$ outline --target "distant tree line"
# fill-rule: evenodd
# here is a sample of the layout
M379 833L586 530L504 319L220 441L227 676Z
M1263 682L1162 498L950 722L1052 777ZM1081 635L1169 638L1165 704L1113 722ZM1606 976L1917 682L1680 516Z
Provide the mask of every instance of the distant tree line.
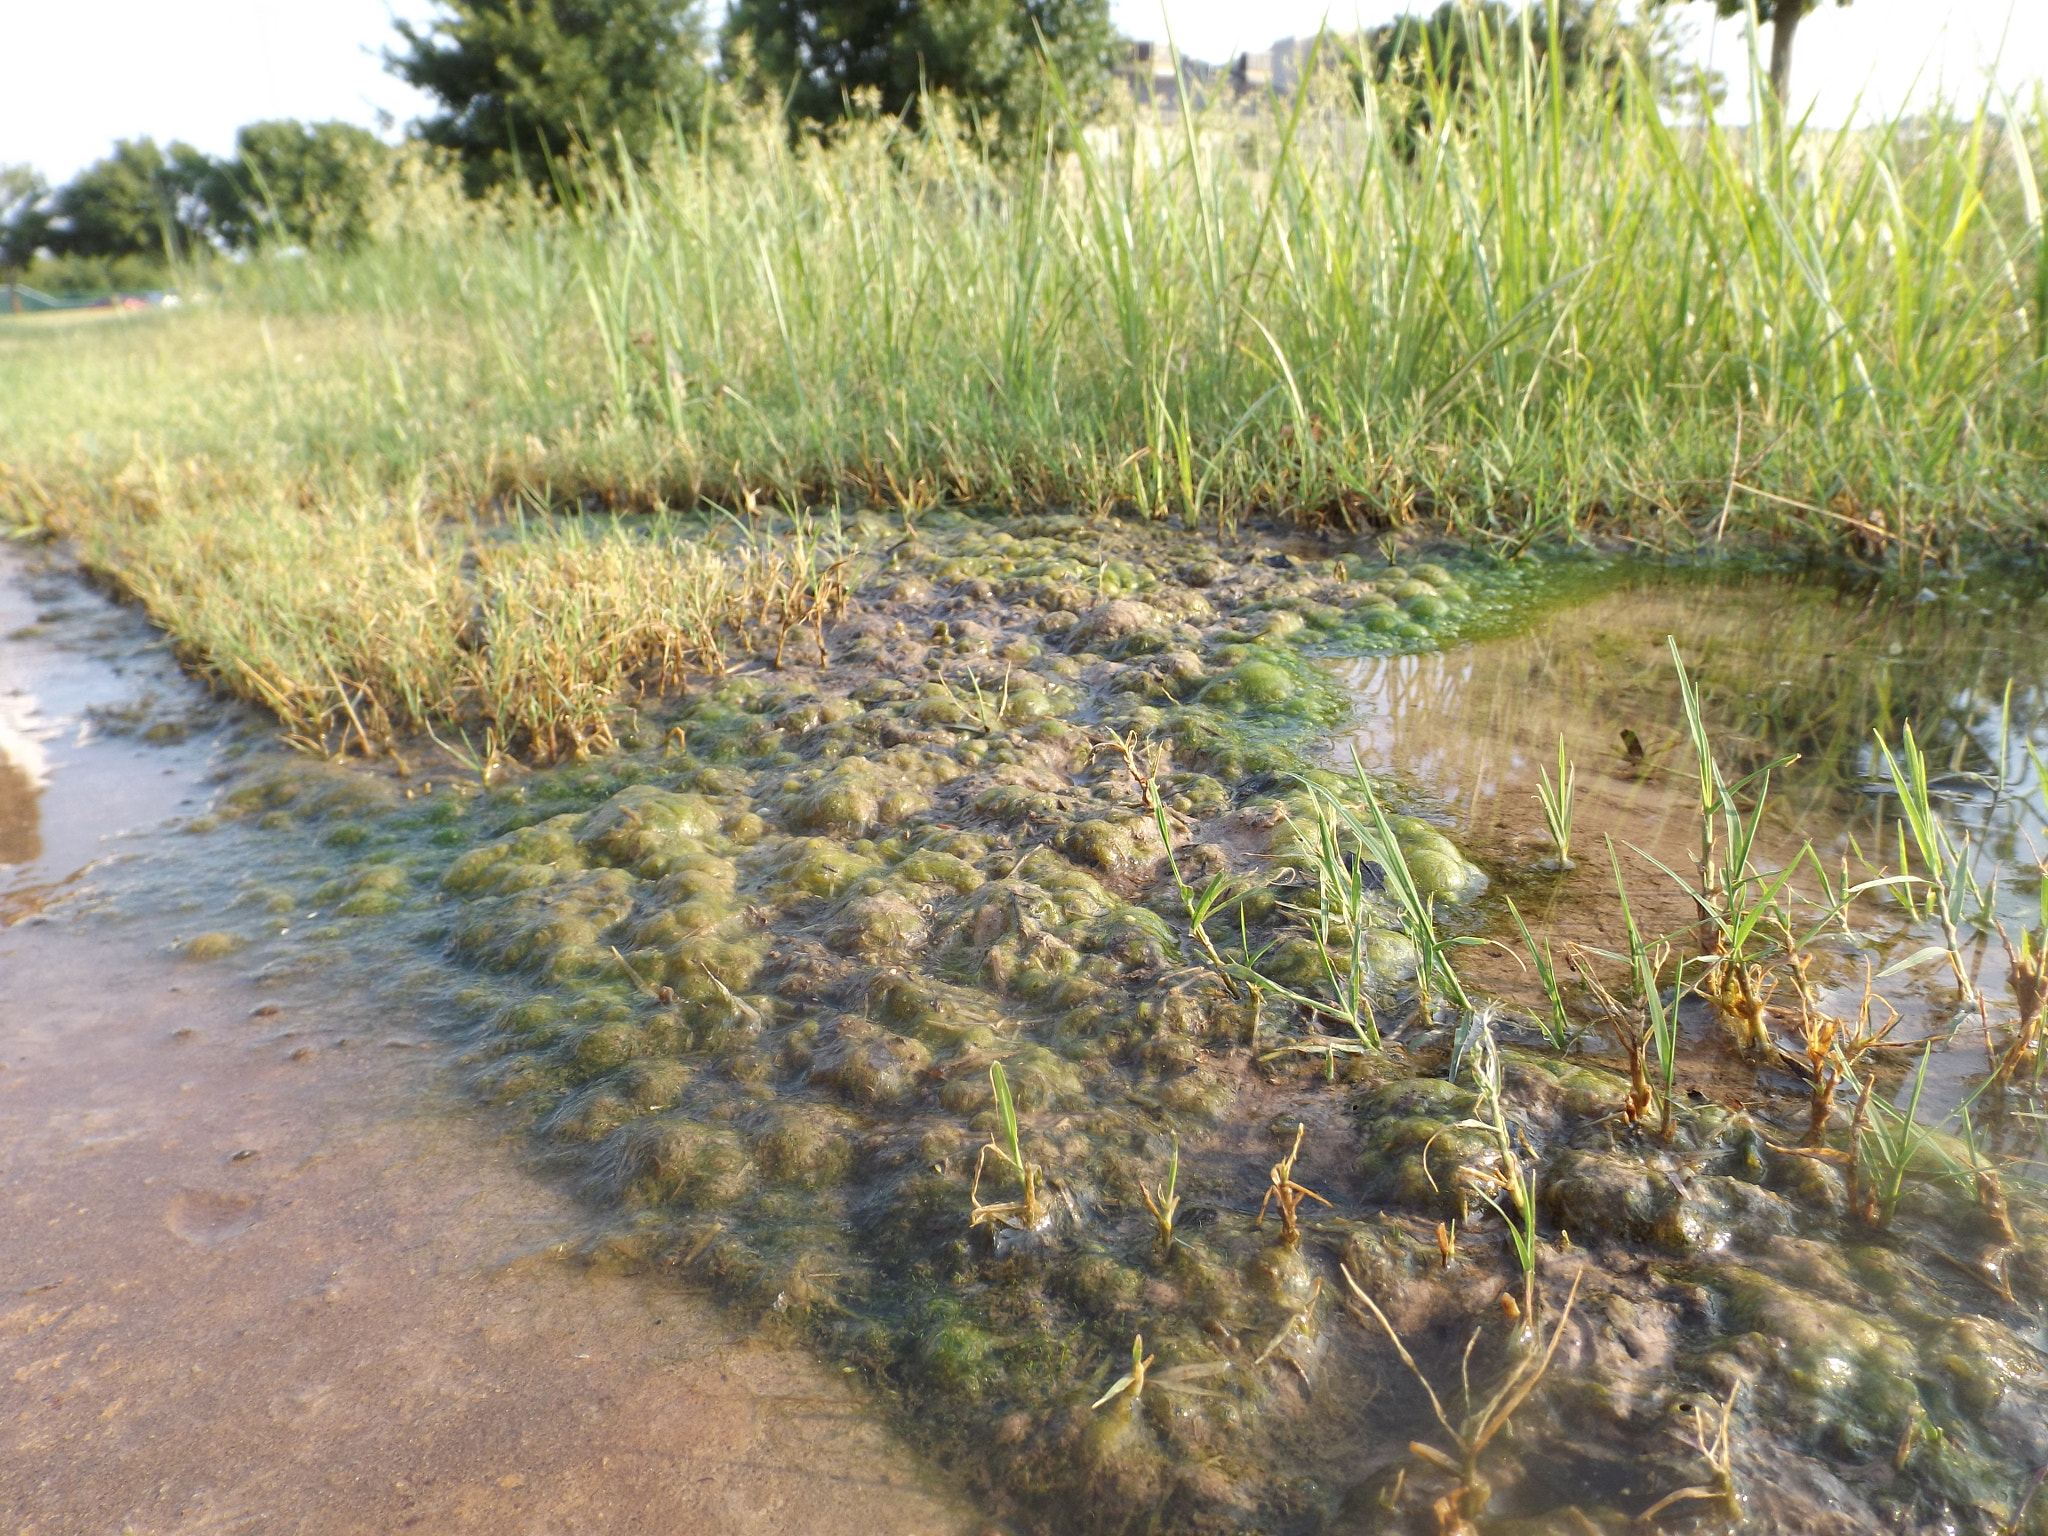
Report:
M235 154L218 160L178 141L162 147L148 137L118 141L112 152L54 191L27 167L0 167L0 266L22 270L41 256L159 269L206 251L248 250L265 241L304 247L347 247L367 236L370 212L400 153L366 129L338 122L309 125L287 120L250 124L238 132Z
M164 268L197 255L274 247L347 248L371 235L378 199L407 161L441 160L476 197L522 186L548 196L564 164L589 153L645 158L672 133L715 132L735 101L780 106L795 133L823 133L855 111L916 118L927 101L943 95L993 153L1012 153L1102 109L1129 44L1111 26L1107 0L731 0L714 52L700 0L447 0L425 25L400 22L386 66L438 104L397 148L348 123L260 122L240 130L233 155L216 159L182 143L132 139L55 190L24 167L0 167L0 266L18 270L42 258ZM1448 86L1453 103L1472 86L1482 37L1524 39L1540 54L1560 46L1570 71L1616 71L1626 56L1654 77L1675 54L1657 11L1631 32L1608 20L1614 0L1548 0L1519 13L1499 0L1466 0L1375 28L1341 52L1357 81L1400 86L1427 69ZM1400 131L1428 127L1411 109ZM1781 0L1788 13L1812 0Z

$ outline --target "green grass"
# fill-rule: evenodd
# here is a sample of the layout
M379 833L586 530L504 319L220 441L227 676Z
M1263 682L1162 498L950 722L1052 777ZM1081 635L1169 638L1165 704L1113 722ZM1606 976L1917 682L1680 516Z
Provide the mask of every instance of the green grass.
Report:
M312 696L329 663L338 676L305 732L339 729L355 656L291 666L236 633L251 592L324 652L327 629L403 636L371 693L393 719L448 702L448 638L480 597L459 556L511 506L754 509L849 501L911 515L937 503L1130 509L1216 527L1264 512L1355 525L1421 521L1508 554L1538 539L1619 535L1664 550L1785 539L1907 565L1972 544L2026 545L2048 506L2044 238L2038 177L2048 106L1994 103L1849 134L1734 132L1667 125L1638 90L1566 87L1535 66L1485 82L1457 127L1401 151L1374 96L1337 91L1288 114L1090 128L1074 154L1024 167L985 163L948 130L858 121L827 148L791 146L774 121L747 115L708 148L684 134L652 170L590 173L561 209L463 204L423 184L398 232L348 257L273 258L193 275L201 301L179 311L62 332L0 323L0 504L14 521L66 531L232 686L259 698ZM512 712L542 742L592 728L580 708L525 689ZM594 634L616 649L654 595L621 587ZM534 655L562 639L542 618Z

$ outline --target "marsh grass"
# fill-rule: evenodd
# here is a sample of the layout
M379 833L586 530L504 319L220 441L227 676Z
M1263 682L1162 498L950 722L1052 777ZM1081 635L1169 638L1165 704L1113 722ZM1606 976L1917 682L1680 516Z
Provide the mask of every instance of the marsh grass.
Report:
M990 1066L990 1080L996 1104L1002 1141L991 1139L978 1153L970 1196L971 1207L970 1228L986 1226L993 1232L998 1226L1033 1232L1045 1223L1047 1211L1042 1192L1043 1170L1024 1156L1014 1101L1002 1064L995 1063ZM1017 1200L984 1204L979 1198L979 1186L990 1153L1012 1170L1021 1191Z
M1434 130L1372 89L1305 92L1287 112L1074 126L1059 156L986 158L942 109L920 129L858 115L822 145L737 102L716 141L685 131L647 167L592 161L564 179L562 204L467 204L423 186L385 234L352 255L273 256L184 274L194 304L85 332L0 325L0 505L15 523L72 534L227 686L283 709L309 742L374 702L397 728L448 703L463 607L441 602L504 509L759 509L848 502L914 515L937 504L1131 511L1224 531L1257 514L1378 527L1423 520L1507 556L1539 540L1616 534L1660 550L1788 540L1914 570L1969 543L2025 544L2048 505L2044 232L2038 179L2048 107L1988 99L1852 132L1732 130L1667 120L1641 81L1562 80L1543 59L1481 47L1466 106L1453 110L1448 81L1410 82ZM571 748L601 736L581 686L554 700L513 680L507 729ZM616 613L586 613L601 652L709 650L705 635L649 636L637 591L621 589ZM770 619L791 644L824 596L808 573L780 592ZM295 636L285 657L239 633L245 608ZM551 578L500 552L510 580ZM510 621L548 631L553 618L535 605ZM557 636L512 647L544 660Z
M1319 835L1315 844L1318 861L1327 861L1326 849L1335 849L1340 869L1347 858L1356 866L1362 883L1364 862L1377 866L1401 927L1417 951L1417 990L1426 1007L1432 998L1441 998L1462 1013L1470 1013L1471 1002L1450 958L1452 950L1477 941L1461 935L1445 935L1437 922L1434 897L1423 893L1410 867L1377 788L1355 755L1352 784L1363 814L1348 800L1317 784L1312 784L1319 821L1336 829L1336 836ZM1329 873L1319 862L1318 874Z
M1297 1182L1293 1175L1306 1130L1306 1125L1296 1127L1296 1135L1289 1153L1269 1170L1269 1179L1254 1226L1262 1225L1268 1206L1278 1211L1281 1227L1281 1243L1291 1246L1299 1242L1298 1211L1303 1202L1313 1200L1327 1207L1332 1203L1321 1195Z
M1935 810L1927 759L1909 722L1903 728L1898 753L1879 735L1876 743L1901 809L1898 829L1900 869L1910 869L1917 853L1924 895L1917 894L1910 885L1899 887L1899 898L1916 919L1933 922L1942 933L1942 945L1925 947L1897 963L1887 971L1908 969L1927 960L1946 958L1952 972L1959 998L1965 1007L1979 1002L1964 955L1961 931L1971 902L1980 914L1988 904L1974 874L1967 836L1955 836Z
M1819 1007L1802 958L1791 977L1798 1008L1798 1039L1804 1054L1809 1096L1808 1128L1802 1145L1809 1147L1823 1146L1841 1082L1854 1076L1863 1057L1883 1046L1899 1018L1899 1012L1875 993L1875 963L1866 962L1864 985L1854 1021L1830 1016ZM1891 1016L1881 1025L1874 1022L1874 1011L1882 1006Z
M2017 948L2002 923L1997 930L2008 961L2008 984L2015 1004L2016 1016L2005 1052L1993 1072L2004 1081L2015 1081L2023 1069L2038 1080L2043 1063L2042 1038L2044 1012L2048 1012L2048 878L2041 879L2040 923L2033 927L2023 926Z
M1871 1225L1881 1232L1892 1225L1915 1168L1916 1158L1934 1129L1918 1119L1932 1052L1932 1046L1924 1048L1912 1078L1910 1092L1904 1105L1896 1107L1880 1096L1869 1096L1870 1126L1868 1138L1852 1134L1851 1154L1868 1178L1869 1199L1866 1209Z
M1577 1272L1546 1346L1518 1352L1489 1395L1454 1424L1435 1389L1377 1303L1360 1285L1348 1267L1338 1266L1352 1296L1368 1310L1394 1348L1399 1359L1423 1389L1438 1424L1457 1449L1454 1457L1420 1440L1410 1442L1410 1453L1456 1479L1456 1489L1436 1506L1440 1530L1458 1532L1475 1530L1471 1522L1485 1507L1492 1491L1480 1468L1486 1449L1507 1427L1550 1368L1569 1322L1585 1272Z
M1629 1088L1619 1112L1630 1128L1639 1128L1656 1101L1650 1082L1647 1061L1651 1035L1646 1010L1631 1008L1624 1004L1600 977L1589 954L1577 944L1567 944L1566 957L1585 988L1594 996L1624 1055Z
M1089 1406L1091 1411L1097 1411L1122 1396L1127 1396L1128 1405L1135 1409L1148 1387L1159 1392L1196 1398L1219 1398L1226 1394L1197 1384L1225 1374L1233 1369L1232 1363L1225 1361L1193 1362L1153 1371L1156 1356L1145 1352L1143 1334L1136 1334L1133 1340L1130 1369Z
M1115 750L1124 762L1126 771L1144 801L1163 849L1167 868L1190 925L1190 933L1200 953L1228 989L1237 994L1243 990L1250 970L1248 940L1243 963L1227 963L1207 929L1210 919L1218 915L1236 893L1228 871L1217 872L1199 891L1184 877L1174 845L1175 836L1169 812L1159 788L1157 766L1148 766L1147 748L1142 747L1135 731L1121 736L1114 734L1096 750Z
M1544 999L1546 1012L1538 1018L1539 1027L1550 1044L1561 1052L1570 1050L1576 1039L1578 1032L1566 1006L1557 975L1554 952L1548 940L1538 943L1518 907L1510 896L1505 903L1530 958Z
M1710 1483L1685 1487L1665 1495L1636 1518L1636 1525L1647 1526L1666 1510L1688 1502L1709 1501L1720 1504L1726 1520L1740 1522L1744 1512L1734 1472L1731 1428L1735 1402L1743 1383L1739 1378L1729 1389L1725 1397L1717 1403L1710 1422L1708 1413L1697 1404L1692 1405L1692 1447L1709 1468Z
M800 517L747 527L677 517L634 525L515 512L497 523L437 521L417 501L349 510L235 504L224 509L169 498L149 514L114 510L78 528L81 557L135 594L192 664L228 689L270 708L296 746L324 754L387 755L426 732L488 763L508 754L544 761L611 750L626 707L696 675L721 675L736 656L779 662L801 630L808 662L823 652L823 625L843 611L858 547L836 521Z
M1450 1073L1455 1082L1461 1061L1468 1061L1479 1099L1473 1116L1454 1124L1453 1129L1476 1130L1492 1141L1498 1166L1480 1173L1484 1186L1476 1192L1502 1221L1523 1282L1523 1297L1516 1315L1527 1329L1535 1328L1537 1291L1536 1286L1541 1247L1538 1231L1537 1175L1518 1149L1502 1099L1503 1079L1502 1064L1489 1017L1481 1009L1458 1042ZM1440 1239L1440 1250L1451 1247Z
M1635 917L1615 849L1610 838L1608 849L1622 916L1626 950L1625 961L1642 1021L1642 1036L1654 1053L1657 1069L1655 1088L1659 1110L1659 1139L1670 1141L1676 1129L1676 1084L1680 1036L1675 995L1667 1001L1661 976L1672 951L1668 942L1646 939Z
M1140 1182L1140 1192L1155 1220L1158 1245L1163 1254L1170 1254L1173 1246L1175 1220L1181 1203L1176 1193L1180 1166L1180 1149L1178 1132L1173 1134L1171 1157L1166 1178L1157 1190Z
M1371 993L1372 977L1366 959L1367 937L1381 915L1368 874L1368 863L1354 841L1347 849L1344 822L1318 799L1315 814L1300 828L1316 886L1316 905L1299 913L1313 924L1318 957L1329 999L1311 998L1253 970L1254 983L1277 997L1348 1027L1360 1048L1378 1050L1381 1037Z
M1564 737L1559 735L1556 780L1552 781L1547 770L1539 768L1538 798L1542 807L1546 828L1557 851L1558 865L1565 870L1573 867L1570 854L1576 780L1576 768L1567 755Z

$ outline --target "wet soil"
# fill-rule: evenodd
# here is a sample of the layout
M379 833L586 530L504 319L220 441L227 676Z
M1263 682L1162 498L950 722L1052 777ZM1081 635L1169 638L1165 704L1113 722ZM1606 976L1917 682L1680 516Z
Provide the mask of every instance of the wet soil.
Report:
M524 1134L462 1095L431 1011L391 1006L365 976L323 970L316 984L284 983L182 958L173 941L219 899L212 883L231 849L160 829L166 817L202 809L248 724L195 695L139 625L66 576L13 560L0 587L9 797L3 803L7 926L0 943L0 1157L7 1212L0 1239L0 1523L23 1532L260 1530L973 1530L973 1512L888 1432L844 1373L772 1341L692 1293L589 1261L589 1212L557 1185L528 1174Z
M1554 937L1620 944L1593 860L1560 874L1517 803L1561 728L1581 766L1586 830L1673 851L1685 844L1674 707L1653 642L1676 628L1709 673L1709 713L1738 775L1791 748L1817 767L1774 810L1766 846L1850 849L1870 765L1848 744L1912 717L1956 774L1983 771L1984 679L2041 674L2010 593L1899 594L1640 582L1613 566L1497 564L1464 550L1379 551L1267 529L1225 551L1156 527L931 515L912 531L865 519L857 601L821 636L822 664L739 657L730 675L639 701L611 756L477 778L444 766L235 764L189 832L210 855L164 932L190 975L225 973L266 999L353 992L372 1017L420 1020L466 1078L586 1214L576 1251L640 1285L710 1285L745 1324L806 1342L1016 1530L1574 1533L1664 1529L2043 1531L2048 1510L2018 1507L2048 1448L2048 1206L2012 1147L2036 1105L2005 1103L1990 1178L1951 1116L1907 1150L1877 1220L1865 1149L1793 1144L1802 1084L1743 1063L1694 1005L1665 1133L1638 1118L1598 1031L1568 1052L1543 1041L1501 947L1458 951L1479 1007L1418 994L1413 921L1371 899L1356 963L1379 1042L1337 1032L1308 843L1319 805L1364 803L1329 764L1333 737L1360 715L1402 860L1428 885L1447 931L1499 940L1509 893ZM173 1192L167 1241L221 1254L262 1234L272 1208L195 1181ZM2039 796L2022 774L1978 806L1959 777L1955 808L2005 857L2024 847ZM362 1060L368 1029L294 1043L283 1013L251 1040L298 1071ZM1465 1410L1520 1378L1511 1424L1460 1465ZM1638 861L1645 925L1683 940L1688 908ZM1512 1170L1525 1174L1534 1278L1524 1281L1505 1218ZM1220 882L1209 947L1192 931L1180 879ZM998 1085L1015 1095L1019 1157L1039 1170L1040 1211L1010 1163ZM1644 744L1640 763L1599 750L1618 719ZM1934 989L1914 972L1898 996L1932 1018ZM1876 922L1878 954L1914 941L1911 924ZM1171 1179L1179 1204L1170 1243L1153 1215ZM1297 1236L1270 1207L1274 1188L1302 1204ZM1348 844L1337 867L1386 879Z
M1627 1529L1648 1509L1667 1527L1709 1529L1741 1513L1763 1529L1997 1528L2047 1447L2039 1306L2048 1271L2048 1212L2019 1181L1972 1185L1954 1127L1931 1129L1874 1225L1860 1184L1791 1143L1782 1121L1801 1085L1761 1079L1697 1016L1664 1128L1630 1119L1627 1081L1599 1051L1556 1052L1512 1003L1459 1014L1416 992L1414 935L1386 899L1369 901L1359 973L1381 1043L1338 1031L1316 925L1315 809L1363 792L1317 766L1359 701L1321 659L1348 655L1423 677L1446 646L1534 662L1483 637L1535 633L1617 585L1616 568L1498 565L1447 549L1387 556L1269 531L1226 551L1130 524L930 517L915 532L874 526L855 604L820 641L829 664L761 658L641 708L617 755L425 794L350 782L252 782L224 797L213 816L357 851L321 869L320 909L455 957L474 983L450 999L481 1092L524 1113L558 1168L614 1216L610 1251L712 1285L746 1315L778 1318L865 1379L992 1505L1026 1530L1361 1531ZM1497 936L1501 894L1557 884L1527 844L1450 814L1460 798L1424 755L1387 776L1400 852L1451 931ZM1464 1470L1365 1299L1382 1308L1440 1394L1469 1379L1474 1402L1524 1367L1531 1305L1558 1341L1551 1368L1474 1468ZM1623 646L1645 761L1588 796L1592 821L1677 827L1642 653ZM1511 1156L1534 1184L1535 1277L1525 1288L1499 1212ZM1775 717L1860 738L1857 710L1813 687ZM1035 1209L1010 1162L997 1065L1043 1197ZM1210 949L1191 930L1176 869L1198 889L1220 877ZM1590 899L1547 910L1615 948L1614 911ZM249 943L251 960L302 942L243 923L190 942ZM1782 743L1771 729L1736 729L1725 747L1738 774ZM1901 667L1891 702L1924 721L1927 670ZM1268 1209L1275 1184L1304 1193L1298 1239ZM1152 1214L1171 1178L1181 1208L1168 1244ZM1568 663L1607 644L1597 635L1551 648ZM1727 1414L1725 1454L1691 1430Z

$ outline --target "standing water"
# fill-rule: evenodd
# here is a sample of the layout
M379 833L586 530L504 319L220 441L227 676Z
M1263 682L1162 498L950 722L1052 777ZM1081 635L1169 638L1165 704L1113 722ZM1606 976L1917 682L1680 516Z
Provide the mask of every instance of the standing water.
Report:
M1552 602L1571 577L1524 566L1386 566L1309 543L1196 561L1158 530L1055 519L1001 529L936 515L892 552L818 666L752 664L642 708L614 754L527 773L261 765L224 737L208 770L231 776L174 836L91 844L87 874L44 868L20 903L70 999L110 987L134 1040L94 1052L32 1020L17 1049L80 1107L36 1169L111 1168L18 1229L124 1249L147 1240L208 1279L93 1299L174 1349L164 1400L197 1403L216 1350L263 1361L264 1425L295 1424L291 1455L237 1452L233 1468L374 1468L379 1444L441 1447L465 1470L377 1475L496 1521L536 1489L662 1514L710 1432L605 1376L656 1365L672 1391L728 1333L613 1265L703 1277L741 1309L884 1392L930 1448L1022 1528L1290 1531L2005 1530L2048 1451L2040 1310L2048 1289L2048 1209L2031 1180L2035 1052L2015 1051L2009 966L1991 934L2034 913L2041 651L2017 598L1896 604L1797 586L1604 576ZM775 1418L702 1485L755 1509L748 1467L846 1468L850 1523L897 1473L885 1450L837 1463L802 1437L874 1431L822 1387L819 1418ZM1931 756L1928 835L1952 852L1956 945L1925 915L1927 858L1898 852L1899 813L1870 732L1901 748L1908 720ZM1698 897L1699 778L1666 635L1696 674L1726 807ZM103 711L103 752L205 757L207 720ZM1562 735L1579 788L1569 867L1543 834L1533 792ZM1696 994L1719 958L1759 994L1745 1039ZM219 1301L291 1265L276 1327ZM525 1140L439 1087L452 1073L524 1115ZM1358 753L1396 814L1375 832L1366 788L1316 767ZM20 780L54 805L67 760L42 736ZM1717 958L1703 907L1790 920L1745 931ZM21 1367L73 1370L56 1309ZM515 1171L533 1154L588 1204L558 1203ZM883 1527L944 1523L945 1511L891 1495ZM1430 881L1434 910L1399 907L1397 865ZM60 1286L103 1269L31 1256ZM270 1484L230 1488L232 1509L263 1508ZM1417 971L1436 921L1451 964ZM1557 961L1555 1010L1534 981L1539 956ZM1986 1090L1987 1039L2011 1069Z
M522 1169L522 1140L458 1096L427 1011L376 998L375 977L342 962L314 973L198 965L192 935L215 925L257 856L250 848L180 836L166 821L204 809L220 771L250 751L245 722L199 695L144 626L72 578L13 555L0 576L0 1010L0 1159L7 1200L0 1249L0 1520L17 1532L473 1529L728 1531L961 1530L970 1515L878 1427L840 1374L739 1331L695 1296L574 1257L589 1245L586 1212Z
M1897 753L1909 726L1929 761L1932 806L1982 893L1960 957L1972 989L2002 1003L2011 982L1997 923L2016 936L2040 923L2041 860L2048 855L2048 602L2032 590L1998 587L1946 600L1930 590L1905 603L1768 576L1726 581L1638 573L1571 605L1549 609L1518 634L1420 655L1369 657L1338 664L1361 716L1335 743L1335 757L1399 779L1497 875L1487 932L1507 945L1473 953L1471 972L1510 997L1531 995L1530 966L1505 904L1512 898L1539 941L1610 947L1621 927L1621 889L1646 933L1680 933L1700 917L1682 882L1697 883L1701 795L1672 646L1693 674L1717 756L1746 811L1762 803L1757 865L1773 874L1804 859L1791 887L1816 896L1823 871L1839 890L1924 862L1900 853L1901 803L1879 740ZM1985 1010L1960 1007L1953 968L1931 952L1941 932L1907 912L1889 887L1872 888L1848 913L1877 969L1922 956L1876 989L1900 1014L1895 1040L1939 1038L1921 1108L1935 1116L1953 1109L1985 1073ZM1572 869L1559 870L1541 809L1541 783L1557 780L1560 746L1577 779ZM1843 958L1851 946L1821 944L1822 1002L1839 1011L1860 997L1862 972Z

